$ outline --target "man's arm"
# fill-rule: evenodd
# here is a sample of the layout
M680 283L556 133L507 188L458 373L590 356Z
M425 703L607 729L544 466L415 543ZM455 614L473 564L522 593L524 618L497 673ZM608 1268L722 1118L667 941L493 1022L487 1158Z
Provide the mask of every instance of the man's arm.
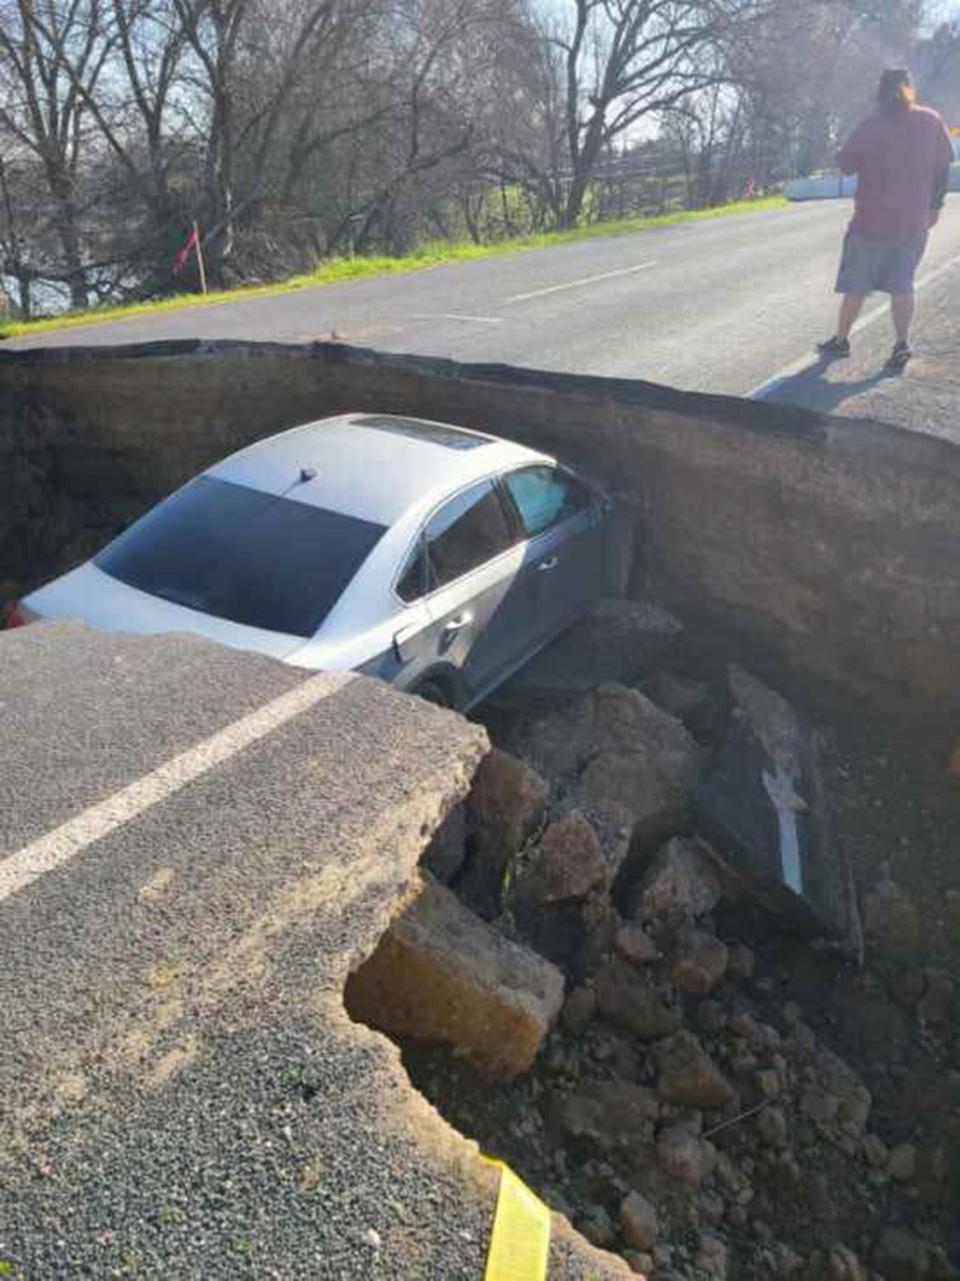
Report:
M950 167L948 164L935 170L931 200L931 210L937 212L943 209L949 185Z
M936 142L935 164L931 198L932 223L936 221L944 205L949 184L950 168L953 161L953 149L949 133L943 121L937 117L938 135Z

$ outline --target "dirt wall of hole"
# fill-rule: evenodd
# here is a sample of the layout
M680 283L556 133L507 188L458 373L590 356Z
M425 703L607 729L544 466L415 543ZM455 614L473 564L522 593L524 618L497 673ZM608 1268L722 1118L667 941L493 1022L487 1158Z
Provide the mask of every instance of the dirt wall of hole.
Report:
M0 511L0 588L7 594L28 588L84 557L136 513L224 454L270 432L316 417L348 410L397 412L452 421L504 434L578 462L607 481L636 520L622 528L622 548L633 594L651 593L682 616L696 642L721 657L734 653L806 704L871 716L941 751L957 727L956 637L960 634L960 450L944 441L879 423L818 416L799 410L677 391L649 384L383 354L334 344L295 345L192 342L119 348L0 353L0 469L6 492Z

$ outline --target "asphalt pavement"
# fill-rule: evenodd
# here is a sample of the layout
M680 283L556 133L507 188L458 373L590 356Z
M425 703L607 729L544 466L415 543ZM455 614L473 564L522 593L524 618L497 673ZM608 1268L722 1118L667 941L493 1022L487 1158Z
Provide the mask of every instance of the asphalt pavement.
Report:
M6 347L104 345L175 338L217 338L301 342L332 337L380 349L590 374L641 378L686 389L745 395L803 361L816 341L832 333L836 313L832 290L842 235L851 211L849 201L826 201L651 230L628 236L592 240L405 275L383 277L271 297L261 297L23 338ZM960 196L953 196L930 245L923 273L944 271L960 281ZM922 307L916 335L922 341L924 321Z
M391 916L415 889L417 861L428 833L465 789L487 743L467 721L350 674L311 674L189 637L123 637L56 622L0 634L0 937L0 1273L27 1281L67 1278L414 1278L473 1281L482 1275L496 1188L471 1146L450 1132L412 1089L390 1041L350 1022L341 998L347 971L372 951ZM559 1232L553 1252L557 1278L608 1275Z

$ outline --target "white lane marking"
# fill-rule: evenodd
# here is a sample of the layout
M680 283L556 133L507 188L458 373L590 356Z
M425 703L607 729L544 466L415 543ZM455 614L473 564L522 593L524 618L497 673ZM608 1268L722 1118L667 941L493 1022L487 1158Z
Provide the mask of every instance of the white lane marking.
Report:
M0 861L0 902L66 862L91 845L261 739L295 717L335 693L356 677L350 672L317 675L244 716L151 771Z
M506 304L513 304L562 291L592 284L598 282L643 271L656 265L655 259L626 268L619 269L528 292L512 296L505 299Z
M430 320L450 320L463 322L496 325L503 323L502 318L485 317L445 313L417 313L411 318Z
M807 369L816 368L821 362L814 354L808 353L787 365L746 394L746 399L762 399L782 383ZM960 264L960 255L957 255L939 267L921 277L915 284L915 291L919 291L936 282ZM855 335L889 314L889 304L885 303L873 308L858 320L851 331Z

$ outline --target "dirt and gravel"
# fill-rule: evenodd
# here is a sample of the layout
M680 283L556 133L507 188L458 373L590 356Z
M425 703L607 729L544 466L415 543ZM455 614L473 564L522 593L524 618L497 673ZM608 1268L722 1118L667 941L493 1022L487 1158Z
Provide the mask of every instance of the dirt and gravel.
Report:
M691 669L679 650L591 703L590 733L607 737L586 754L587 764L606 759L605 801L615 778L616 806L597 810L597 770L569 764L583 748L582 693L548 711L509 699L484 713L493 741L520 751L542 768L549 795L539 819L495 855L500 894L492 911L488 896L472 903L502 931L549 956L567 974L566 1006L529 1074L496 1085L448 1049L404 1040L402 1057L414 1083L458 1129L507 1162L594 1243L621 1255L635 1272L662 1281L796 1277L803 1281L910 1281L953 1277L960 1254L960 1042L955 1029L955 985L960 976L960 888L954 867L960 832L960 783L945 766L854 727L820 726L821 768L837 858L853 867L865 940L863 951L800 933L745 886L730 884L676 801L695 751L708 760L719 740L728 698L716 674ZM650 814L625 811L642 790L660 821L640 858L627 837ZM633 699L640 688L669 706L674 729ZM477 881L476 866L451 878L469 902ZM466 870L478 854L469 834L479 819L467 803ZM483 801L483 851L492 847L489 795Z

